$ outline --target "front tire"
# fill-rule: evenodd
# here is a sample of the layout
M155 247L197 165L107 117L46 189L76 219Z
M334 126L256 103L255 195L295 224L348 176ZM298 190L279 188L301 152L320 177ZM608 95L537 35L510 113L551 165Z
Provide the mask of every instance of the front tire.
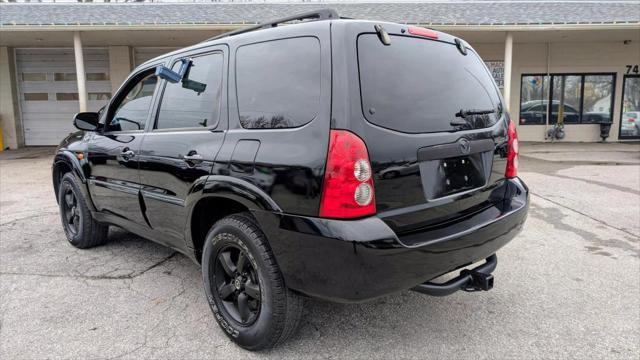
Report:
M301 318L302 308L302 299L286 287L281 273L271 252L266 238L251 215L248 212L229 216L217 222L208 233L203 251L202 266L204 287L210 306L219 325L227 336L241 347L253 351L272 348L287 340L295 331Z
M58 201L62 224L66 236L69 243L75 247L82 249L94 247L105 243L107 239L108 225L102 224L93 219L83 194L80 189L81 184L76 179L72 173L66 173L61 179L58 191Z

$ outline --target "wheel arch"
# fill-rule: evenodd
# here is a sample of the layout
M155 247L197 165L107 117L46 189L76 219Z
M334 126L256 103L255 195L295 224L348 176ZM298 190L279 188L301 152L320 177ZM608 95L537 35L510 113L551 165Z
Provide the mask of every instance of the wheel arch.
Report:
M202 191L192 191L188 204L190 208L186 231L189 240L194 252L195 259L200 263L205 239L207 234L215 222L225 217L236 213L260 210L275 212L283 212L270 196L258 187L244 180L227 176L211 175L202 183L195 186Z
M84 186L80 186L86 199L90 199L86 190L86 177L82 171L81 165L75 154L68 151L61 151L56 154L52 168L52 179L56 201L58 200L58 190L63 176L67 173L71 172ZM92 207L93 205L91 201L87 203Z

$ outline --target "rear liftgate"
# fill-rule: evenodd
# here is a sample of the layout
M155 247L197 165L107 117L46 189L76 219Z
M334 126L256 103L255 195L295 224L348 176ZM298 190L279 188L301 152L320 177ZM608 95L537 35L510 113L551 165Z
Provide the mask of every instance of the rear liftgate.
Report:
M432 174L436 179L422 176L423 186L426 198L430 201L436 201L449 196L474 191L485 186L489 179L492 166L494 143L492 139L469 140L463 137L454 143L432 146L419 149L418 158L422 174ZM470 270L462 270L459 276L444 283L427 282L413 288L412 290L434 296L445 296L460 290L467 291L488 291L493 287L494 279L491 273L496 268L497 262L496 254L486 259L486 263Z

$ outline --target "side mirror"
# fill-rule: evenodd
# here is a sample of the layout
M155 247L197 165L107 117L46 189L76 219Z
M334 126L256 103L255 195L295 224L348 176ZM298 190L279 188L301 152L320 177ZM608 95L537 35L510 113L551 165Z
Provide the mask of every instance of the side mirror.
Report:
M74 126L80 130L91 131L95 131L98 129L99 119L99 114L94 112L82 112L76 114L74 118Z

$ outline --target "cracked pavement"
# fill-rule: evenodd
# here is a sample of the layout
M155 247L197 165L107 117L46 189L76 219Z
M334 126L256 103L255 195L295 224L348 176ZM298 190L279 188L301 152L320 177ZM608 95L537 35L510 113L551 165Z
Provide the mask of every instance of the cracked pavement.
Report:
M499 265L495 273L496 287L490 292L456 294L439 299L407 291L363 304L341 305L307 299L302 323L297 334L283 346L267 352L251 353L232 345L216 324L203 294L199 267L181 254L113 227L108 245L88 250L77 250L65 242L50 179L51 149L35 148L0 154L0 359L75 358L137 359L142 358L251 358L445 358L468 359L491 358L578 358L639 359L640 353L640 146L620 144L522 144L521 176L531 188L531 211L523 233L498 253Z

